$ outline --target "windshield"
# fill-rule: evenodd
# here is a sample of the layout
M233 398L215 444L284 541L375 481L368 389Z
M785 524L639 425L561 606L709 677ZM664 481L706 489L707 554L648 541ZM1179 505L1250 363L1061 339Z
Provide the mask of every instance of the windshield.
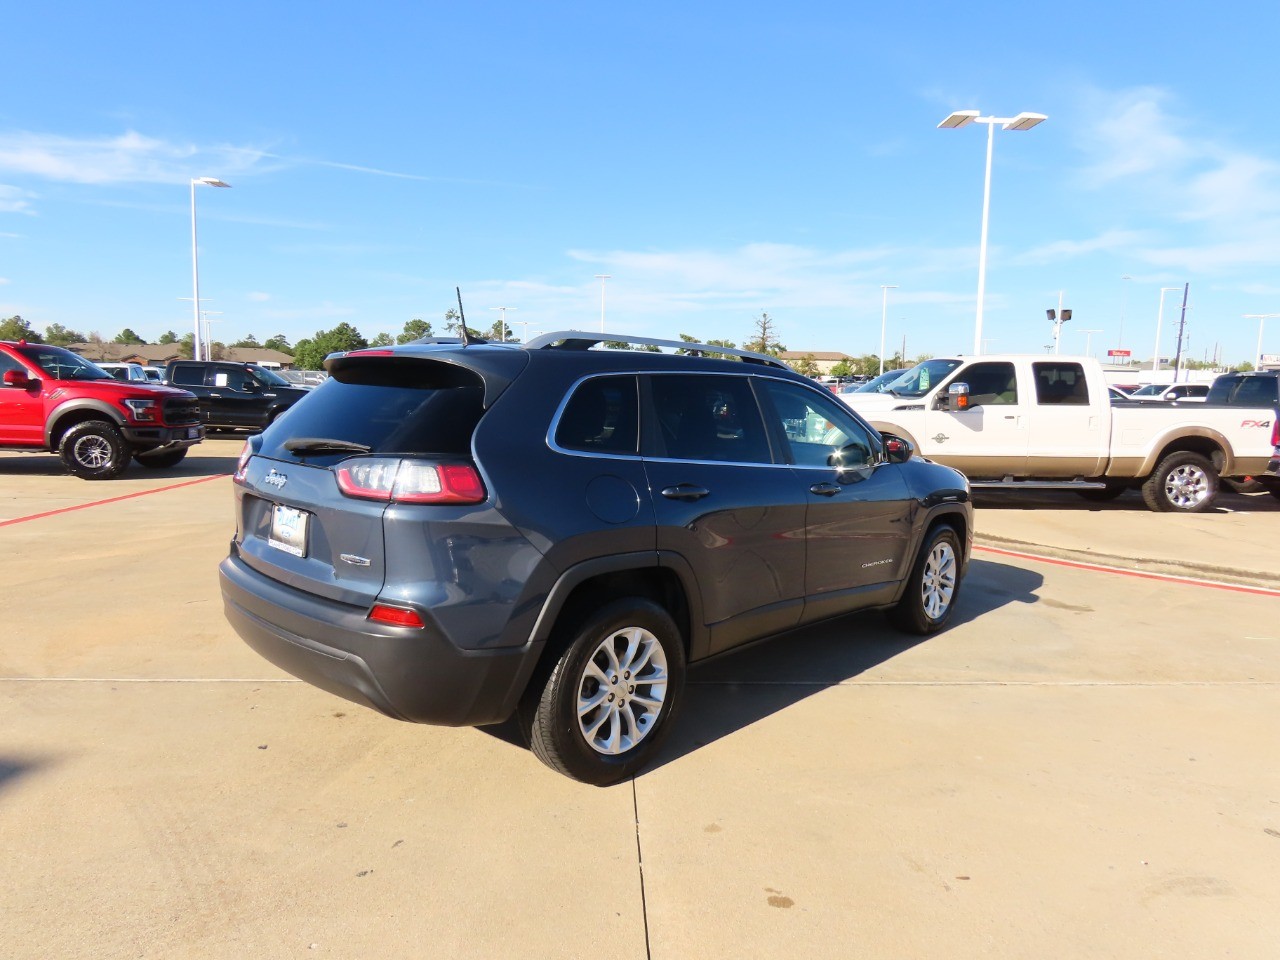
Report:
M17 352L30 362L36 365L50 378L58 380L98 380L113 379L111 375L91 362L68 350L56 346L27 344L16 348Z
M287 387L292 386L289 382L278 374L272 371L252 363L247 368L257 380L265 386L283 386Z
M866 392L883 393L887 391L888 386L910 371L906 369L898 369L884 373L858 386L853 392Z
M899 397L920 397L929 392L952 371L961 365L962 361L958 359L930 359L907 371L899 378L890 383L885 391Z

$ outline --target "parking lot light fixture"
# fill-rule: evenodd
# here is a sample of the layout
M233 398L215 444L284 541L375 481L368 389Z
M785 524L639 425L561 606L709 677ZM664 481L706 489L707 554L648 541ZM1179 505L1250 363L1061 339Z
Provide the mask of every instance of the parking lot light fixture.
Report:
M988 131L979 258L979 272L974 342L974 354L981 354L984 303L992 160L995 124L1002 124L1002 129L1016 131L1029 130L1048 118L1044 114L1024 112L1011 117L980 116L977 110L954 111L938 124L939 129L957 129L976 123L987 125Z
M882 284L882 319L879 358L879 372L882 376L884 372L884 360L886 329L887 307L887 291L890 289L898 289L897 285L892 285Z
M603 335L605 331L605 281L611 279L611 275L594 275L595 278L601 280L601 306L600 331Z
M191 225L193 273L193 305L194 325L193 360L202 360L202 329L199 290L196 203L196 185L203 185L228 189L231 185L213 177L202 177L190 179Z

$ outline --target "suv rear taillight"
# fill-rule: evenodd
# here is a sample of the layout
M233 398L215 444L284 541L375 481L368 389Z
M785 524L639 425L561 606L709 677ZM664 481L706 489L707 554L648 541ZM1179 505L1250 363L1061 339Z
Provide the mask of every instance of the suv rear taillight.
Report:
M246 441L239 456L235 470L232 476L233 482L243 485L245 481L246 470L253 453L250 443Z
M337 483L342 493L353 498L410 503L437 504L473 504L483 502L487 494L477 470L469 464L447 464L383 457L351 459L338 467L336 474Z

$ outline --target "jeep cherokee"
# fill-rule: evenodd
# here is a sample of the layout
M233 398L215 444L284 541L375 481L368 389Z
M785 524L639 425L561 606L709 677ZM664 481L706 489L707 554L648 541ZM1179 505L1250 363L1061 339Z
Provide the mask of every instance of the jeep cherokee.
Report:
M886 609L895 625L922 635L941 629L951 618L969 557L973 526L967 481L955 470L914 457L907 441L877 433L836 398L771 357L722 347L631 338L632 343L691 351L695 355L594 348L623 337L568 332L546 335L525 345L437 340L331 355L324 364L331 377L279 421L247 441L234 475L237 529L219 572L228 619L248 644L276 665L330 692L403 720L454 725L493 724L515 716L537 757L561 773L600 786L626 778L645 764L671 727L682 699L686 665L794 627L868 608Z

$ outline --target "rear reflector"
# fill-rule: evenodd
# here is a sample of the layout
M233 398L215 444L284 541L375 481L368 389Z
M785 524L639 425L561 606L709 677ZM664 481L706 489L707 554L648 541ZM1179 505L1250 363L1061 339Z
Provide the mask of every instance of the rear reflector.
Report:
M444 464L389 457L366 457L344 461L337 469L336 478L340 490L347 496L364 499L425 504L473 504L483 502L486 497L486 490L476 468L469 464Z
M398 626L416 628L423 628L425 624L415 610L377 604L370 610L367 619L381 623Z
M235 470L232 477L233 482L244 485L245 481L245 476L249 460L251 459L253 452L251 445L246 441L239 456Z

